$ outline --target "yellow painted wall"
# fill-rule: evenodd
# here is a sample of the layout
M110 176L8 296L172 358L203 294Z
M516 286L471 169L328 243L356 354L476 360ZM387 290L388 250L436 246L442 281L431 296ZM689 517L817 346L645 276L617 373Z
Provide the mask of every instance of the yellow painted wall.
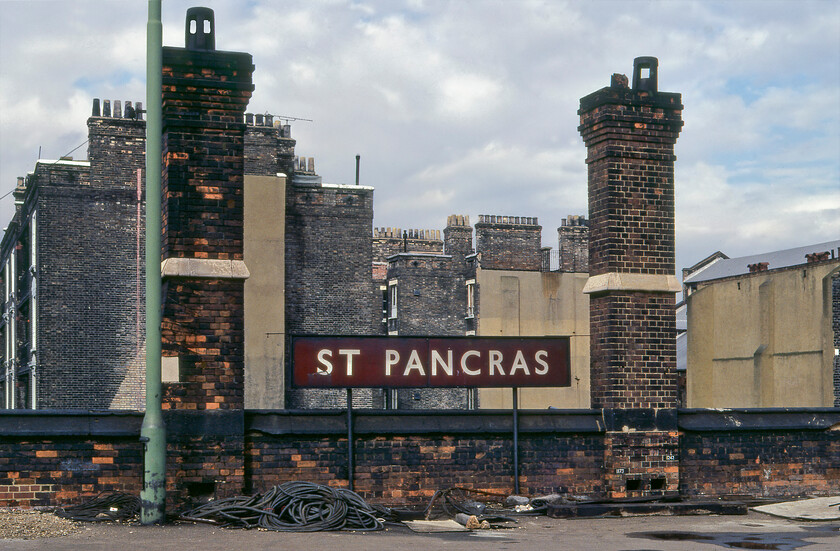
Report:
M284 292L285 248L285 177L258 176L246 175L244 183L244 261L250 272L250 276L245 282L244 291L245 313L245 408L271 409L284 407L284 380L285 302Z
M831 272L838 269L839 261L746 275L742 277L701 284L687 298L688 331L687 406L709 408L771 407L833 407L833 336L831 324Z
M582 292L589 275L584 273L545 273L521 271L486 270L478 269L476 277L477 293L479 300L479 322L477 335L483 336L570 336L571 374L572 387L563 388L520 388L519 407L525 409L542 409L551 406L558 408L590 408L589 369L589 300ZM512 407L512 394L510 389L479 389L479 404L481 409L508 409Z

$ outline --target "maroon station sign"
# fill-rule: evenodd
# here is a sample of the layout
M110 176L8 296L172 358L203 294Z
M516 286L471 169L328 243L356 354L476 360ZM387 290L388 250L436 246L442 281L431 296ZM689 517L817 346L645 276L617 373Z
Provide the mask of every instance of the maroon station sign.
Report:
M292 341L292 385L299 388L406 387L554 387L571 386L569 337L528 338L490 338L472 337L462 338L293 336Z

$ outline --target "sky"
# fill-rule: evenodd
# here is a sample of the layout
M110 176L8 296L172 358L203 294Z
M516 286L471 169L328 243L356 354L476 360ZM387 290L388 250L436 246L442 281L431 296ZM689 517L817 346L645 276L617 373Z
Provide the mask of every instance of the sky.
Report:
M354 183L356 154L361 156L361 184L374 186L374 226L443 230L448 214L467 214L474 224L479 214L539 217L544 245L557 247L557 228L568 214L587 214L585 148L577 130L579 98L608 85L613 72L631 76L634 57L653 56L659 58L659 91L682 93L684 127L676 145L676 272L719 250L734 257L840 239L840 1L714 1L361 0L163 0L164 45L183 47L186 9L200 4L215 9L217 49L253 54L255 91L248 110L291 120L297 155L315 157L316 169L326 183ZM74 159L86 159L86 124L93 98L145 102L145 38L148 2L108 0L0 0L0 195L7 194L39 158L55 159L72 151ZM0 200L0 223L4 228L15 212L11 195Z

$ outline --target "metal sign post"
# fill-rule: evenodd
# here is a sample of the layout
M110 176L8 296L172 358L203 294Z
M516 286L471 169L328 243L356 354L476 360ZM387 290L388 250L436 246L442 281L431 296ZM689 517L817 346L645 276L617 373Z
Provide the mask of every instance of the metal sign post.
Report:
M352 403L352 388L346 388L347 398L347 420L348 442L348 476L349 490L354 491L354 435L353 426Z
M519 433L518 420L518 388L513 386L512 391L513 430L513 447L514 469L514 493L518 495L520 491L519 478L519 452L518 437Z

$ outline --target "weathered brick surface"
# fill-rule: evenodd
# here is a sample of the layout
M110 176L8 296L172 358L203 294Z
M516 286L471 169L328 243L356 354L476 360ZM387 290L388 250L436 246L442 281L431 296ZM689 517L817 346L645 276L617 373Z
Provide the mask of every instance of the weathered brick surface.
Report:
M92 439L69 434L67 437L39 438L0 437L0 507L35 507L77 504L103 491L118 491L138 495L142 485L143 461L143 447L136 437Z
M686 497L713 496L736 494L766 497L780 497L826 495L836 495L840 484L840 438L835 431L800 431L768 430L764 431L716 432L688 432L681 435L680 450L680 493Z
M590 276L615 273L647 275L662 281L674 274L674 145L682 127L680 95L656 91L656 68L651 69L652 80L631 90L624 75L614 75L612 85L580 99L580 131L587 148L589 212L589 250L588 265ZM625 410L674 410L677 406L675 296L659 283L659 289L644 292L625 287L590 293L591 403L594 408ZM632 420L618 432L609 432L606 440L607 490L611 496L652 495L677 488L679 465L675 452L678 441L675 433L633 425L639 421ZM644 60L638 59L633 70L640 71Z
M835 273L832 277L832 321L834 340L834 349L840 349L840 273ZM840 407L840 355L835 354L834 359L834 369L833 373L834 391L834 407Z
M481 267L488 269L511 270L530 270L539 271L542 265L541 242L541 229L536 218L530 217L523 217L480 215L479 220L475 225L476 237L476 251L480 256Z
M254 69L250 54L212 51L206 52L167 47L163 49L163 156L165 167L162 180L163 210L162 252L164 257L187 257L242 260L242 255L245 109L252 93L251 75Z
M368 335L381 333L381 292L371 277L372 253L373 189L360 186L333 186L311 183L299 183L294 180L287 187L286 218L286 329L289 334L352 335ZM329 408L346 407L346 396L343 390L289 389L286 402L290 408ZM354 403L362 407L382 407L382 393L378 390L354 390Z
M294 150L296 142L290 136L290 126L256 125L252 123L247 125L244 144L244 174L271 176L282 173L290 177L294 171Z
M145 165L145 126L143 121L95 116L88 119L90 167L61 163L38 163L35 172L28 177L23 207L15 216L19 220L4 237L4 257L9 250L5 243L27 234L33 212L37 217L37 264L32 268L19 257L20 283L36 287L37 311L32 311L29 291L18 293L19 307L28 321L37 316L37 404L39 408L139 408L143 404L144 305L144 207L142 170L138 200L137 171ZM25 331L17 330L29 346L28 325Z
M251 76L254 69L250 54L163 48L163 100L162 257L238 261L243 260L245 109L253 91ZM164 385L164 409L239 412L244 406L244 281L238 278L166 276L164 280L162 334L164 356L179 356L179 382ZM217 496L239 495L243 486L243 427L240 419L224 437L217 437L196 425L168 439L167 483L171 491L170 500L209 491Z
M678 432L654 431L641 431L639 432L607 432L604 441L604 484L609 495L616 498L663 495L667 492L674 493L679 490L679 436Z
M676 325L674 311L674 298L672 294L635 292L631 293L613 293L590 296L591 356L591 388L592 406L596 408L676 408L677 390L676 355Z
M674 145L682 126L680 94L658 92L654 94L613 86L594 93L581 100L579 129L587 146L590 231L589 268L592 275L615 272L674 275Z
M503 495L513 493L513 466L512 443L510 438L475 435L441 436L395 436L385 437L362 437L355 441L356 461L354 489L371 502L397 505L427 503L436 491L456 486L497 492ZM603 495L601 482L603 447L599 436L576 435L559 437L528 435L520 439L520 492L526 495L541 495L555 493L578 495ZM255 435L249 442L246 451L246 469L251 491L263 491L277 484L289 481L304 480L340 487L347 487L347 438L299 438L291 439Z
M588 220L580 216L569 216L558 229L559 257L559 271L565 272L589 273L589 268L588 262L589 236Z
M164 384L164 409L243 409L244 401L244 282L240 280L222 280L178 278L167 281L164 294L165 314L161 327L164 355L179 356L180 382Z
M373 235L373 262L384 262L388 257L401 252L432 253L443 254L444 243L440 236L440 230L431 230L413 229L403 230L399 228L374 228Z

